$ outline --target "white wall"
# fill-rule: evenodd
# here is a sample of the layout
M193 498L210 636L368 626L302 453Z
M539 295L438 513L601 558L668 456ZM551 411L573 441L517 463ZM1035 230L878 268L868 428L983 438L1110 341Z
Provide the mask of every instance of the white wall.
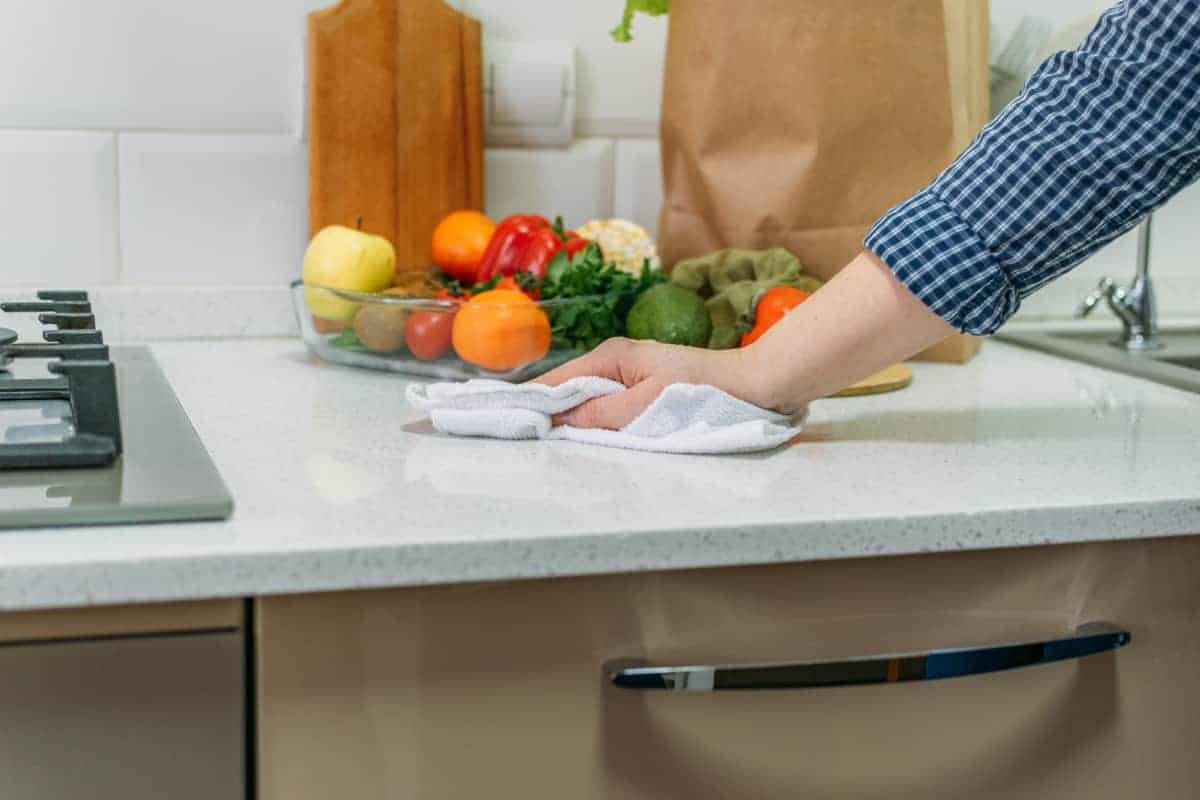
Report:
M257 303L272 295L258 287L281 287L297 273L305 236L305 145L302 139L303 29L306 12L328 4L322 0L0 0L5 22L0 28L0 287L75 285L112 288L121 297L154 286L163 298L210 297L233 288ZM460 0L465 10L480 16L490 37L573 40L578 52L580 141L567 151L493 151L488 155L489 209L496 214L518 208L568 214L573 218L619 214L653 226L660 198L656 132L666 21L641 19L634 44L615 46L606 35L619 16L622 0ZM1168 313L1200 310L1200 271L1191 264L1200 236L1190 221L1200 204L1195 190L1161 214L1154 265ZM1122 242L1027 304L1027 314L1061 316L1103 271L1121 276L1132 271L1132 242ZM998 33L1027 12L1054 14L1056 26L1071 22L1100 0L1080 0L1058 5L1030 0L995 0ZM238 332L273 332L288 325L286 313L276 309ZM191 320L182 310L154 332L162 335Z

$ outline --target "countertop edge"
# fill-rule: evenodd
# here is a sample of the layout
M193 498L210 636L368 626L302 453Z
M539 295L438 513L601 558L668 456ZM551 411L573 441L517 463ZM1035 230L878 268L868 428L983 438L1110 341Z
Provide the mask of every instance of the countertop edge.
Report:
M0 612L366 590L503 581L537 580L596 575L888 557L1185 536L1200 533L1200 500L1182 499L1127 505L959 512L894 521L872 518L688 530L653 530L500 540L397 544L258 552L76 564L0 565ZM88 589L55 594L54 586Z

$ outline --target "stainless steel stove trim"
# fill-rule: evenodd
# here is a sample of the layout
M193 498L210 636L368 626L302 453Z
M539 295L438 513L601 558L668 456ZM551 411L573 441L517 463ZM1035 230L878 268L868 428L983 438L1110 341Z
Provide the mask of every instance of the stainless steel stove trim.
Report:
M233 512L233 498L152 353L145 347L112 348L121 399L120 411L125 453L107 468L0 472L0 489L44 487L45 504L37 507L0 508L0 529L225 519Z

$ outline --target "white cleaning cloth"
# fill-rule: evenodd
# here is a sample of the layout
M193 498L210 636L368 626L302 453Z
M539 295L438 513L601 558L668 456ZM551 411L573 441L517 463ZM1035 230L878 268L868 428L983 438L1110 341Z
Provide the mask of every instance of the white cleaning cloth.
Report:
M582 377L552 388L541 384L514 384L492 380L473 380L465 383L413 384L408 387L407 400L416 407L429 413L434 429L446 434L504 439L548 439L573 441L626 449L685 454L715 454L756 452L775 449L799 433L802 418L795 419L756 407L709 385L675 384L666 388L655 402L630 424L618 431L552 426L551 418L595 398L619 393L626 388L620 383L597 377Z

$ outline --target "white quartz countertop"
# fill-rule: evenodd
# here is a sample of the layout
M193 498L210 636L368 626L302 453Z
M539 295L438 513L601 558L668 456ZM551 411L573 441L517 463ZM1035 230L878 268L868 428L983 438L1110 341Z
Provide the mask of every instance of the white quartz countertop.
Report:
M405 378L316 363L295 340L166 343L153 348L237 500L237 510L228 522L0 532L0 610L256 595L827 559L1200 533L1200 397L991 341L969 366L917 364L914 385L896 394L815 403L807 430L793 445L770 455L711 457L631 453L568 443L456 440L440 437L404 401Z

